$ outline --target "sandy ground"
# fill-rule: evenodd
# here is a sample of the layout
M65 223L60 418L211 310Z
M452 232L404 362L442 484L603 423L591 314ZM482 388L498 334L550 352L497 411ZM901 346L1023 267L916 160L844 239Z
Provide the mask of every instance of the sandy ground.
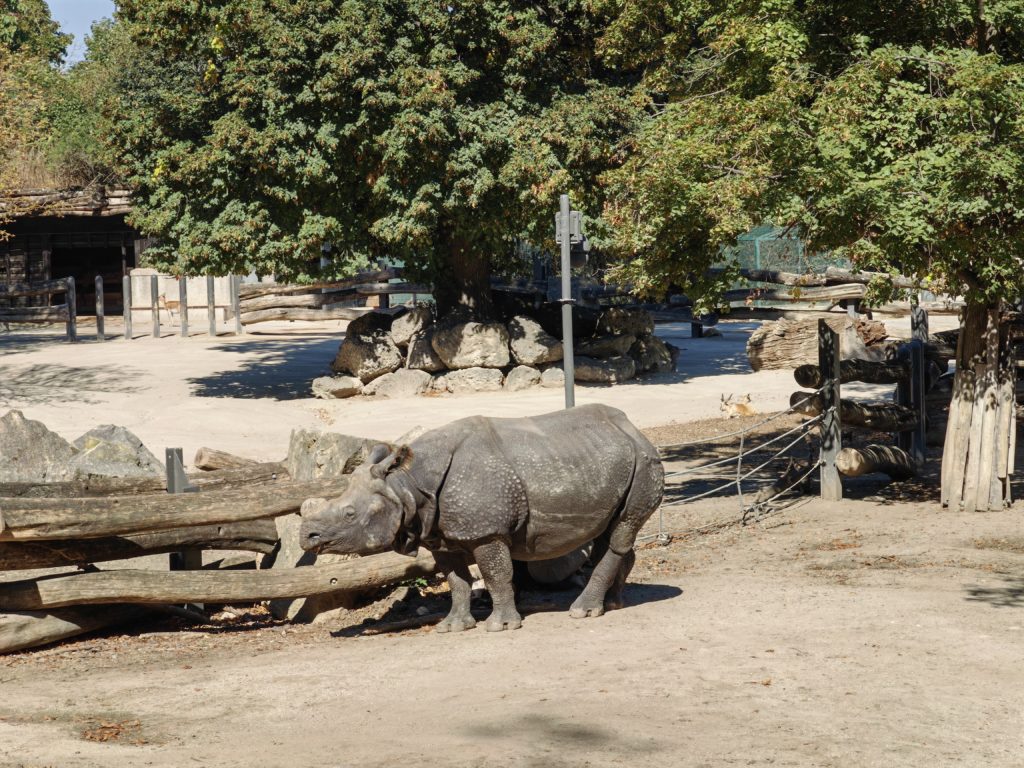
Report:
M236 630L212 627L171 633L166 623L0 659L0 766L367 766L427 764L463 768L498 766L1024 766L1024 538L1019 505L1000 513L969 515L941 510L929 488L858 482L842 504L806 500L748 526L715 527L741 516L735 496L670 509L663 524L671 531L710 530L642 546L624 609L597 619L571 620L564 611L573 594L528 594L525 626L517 632L440 635L423 628L382 635L342 624ZM559 407L561 392L326 403L301 398L303 384L328 362L338 342L335 333L316 334L68 345L38 335L35 341L0 341L0 398L69 437L106 420L130 426L153 447L210 445L262 458L280 458L292 426L319 426L386 438L471 413L534 413ZM788 374L743 372L744 327L735 325L721 339L689 340L682 326L659 329L686 349L678 376L664 383L581 390L579 401L608 401L648 428L715 414L720 391L750 393L763 411L780 407L793 388ZM409 611L426 600L412 593ZM644 533L658 533L657 515ZM670 442L672 430L654 430Z

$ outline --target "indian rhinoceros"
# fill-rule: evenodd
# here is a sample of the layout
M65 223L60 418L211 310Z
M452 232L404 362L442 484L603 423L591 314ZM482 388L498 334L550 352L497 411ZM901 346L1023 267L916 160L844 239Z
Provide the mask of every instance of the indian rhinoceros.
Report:
M512 560L546 560L563 556L593 541L595 567L588 583L569 611L572 617L600 616L607 608L621 607L621 591L634 561L633 547L638 532L663 499L664 472L657 450L618 410L603 405L587 405L542 416L522 418L466 418L423 434L408 446L375 445L366 462L354 472L345 494L333 500L313 499L303 505L300 535L304 549L345 554L372 554L391 549L412 555L419 545L432 551L451 588L452 603L449 615L436 627L439 632L458 631L476 626L470 611L471 578L468 565L476 561L493 600L493 610L486 622L487 631L519 628L522 622L514 601Z

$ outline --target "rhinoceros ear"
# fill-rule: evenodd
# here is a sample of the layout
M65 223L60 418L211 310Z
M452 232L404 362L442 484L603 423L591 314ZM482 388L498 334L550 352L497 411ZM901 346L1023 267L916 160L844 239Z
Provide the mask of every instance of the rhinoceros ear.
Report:
M374 465L382 461L391 451L391 446L381 443L373 446L368 455L365 463L369 465Z
M388 446L382 445L377 445L371 452L368 462L371 463L370 472L372 476L379 479L383 479L390 470L404 465L407 460L411 457L411 452L408 446L402 446L396 447L381 458L374 460L379 454L378 449L383 448L388 451Z

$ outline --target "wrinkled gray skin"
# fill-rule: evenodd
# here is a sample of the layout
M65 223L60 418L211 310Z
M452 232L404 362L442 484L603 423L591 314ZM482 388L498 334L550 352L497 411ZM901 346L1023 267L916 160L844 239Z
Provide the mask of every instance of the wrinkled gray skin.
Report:
M582 593L570 608L571 617L600 616L606 609L621 607L621 591L634 561L633 546L639 530L662 501L664 471L655 447L618 410L601 405L587 405L537 417L509 419L470 417L426 433L407 447L376 446L365 464L356 470L344 495L333 500L311 499L304 504L300 539L305 549L346 554L373 554L391 549L411 555L421 545L433 552L451 587L452 608L437 631L460 631L476 625L470 611L470 563L477 562L493 600L493 611L485 624L489 632L522 626L514 601L512 560L547 560L563 556L594 540L596 568Z

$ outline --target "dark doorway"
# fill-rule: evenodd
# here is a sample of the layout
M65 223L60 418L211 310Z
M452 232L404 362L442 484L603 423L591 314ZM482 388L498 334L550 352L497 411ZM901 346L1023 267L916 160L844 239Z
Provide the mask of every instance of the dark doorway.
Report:
M66 248L55 247L51 255L51 273L53 278L74 277L76 286L77 315L96 315L96 291L95 280L98 274L103 280L104 304L104 314L118 314L123 311L122 280L124 266L131 268L134 260L129 253L129 264L123 265L121 247L104 246Z

